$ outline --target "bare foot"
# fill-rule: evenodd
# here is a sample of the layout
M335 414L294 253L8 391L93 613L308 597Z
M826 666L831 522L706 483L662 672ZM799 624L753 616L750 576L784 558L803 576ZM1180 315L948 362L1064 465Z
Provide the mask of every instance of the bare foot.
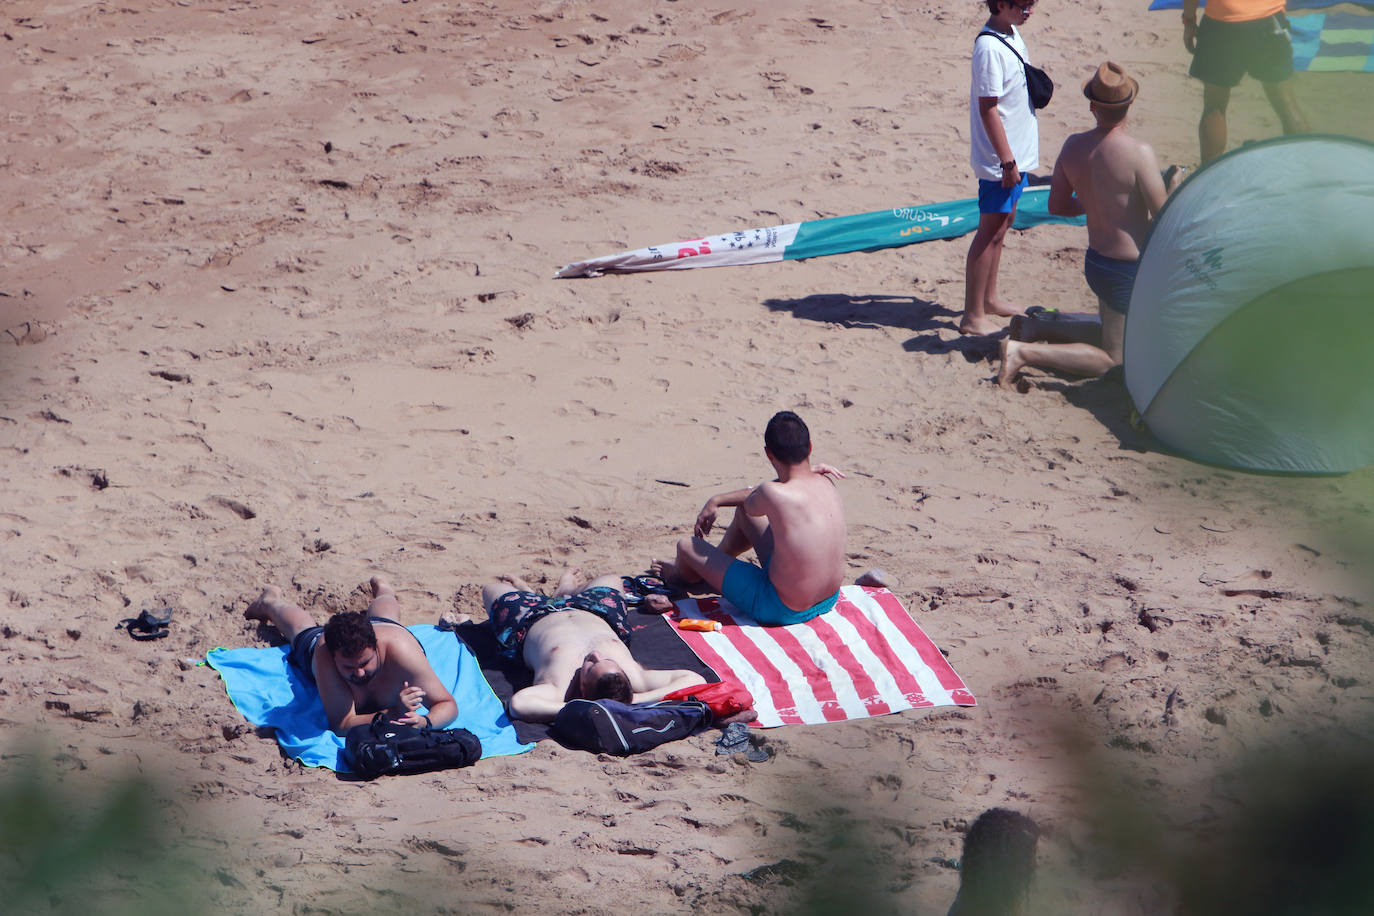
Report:
M855 579L855 585L892 589L897 583L896 578L880 568L872 568Z
M1003 328L996 322L984 316L977 318L966 317L961 321L958 329L961 334L968 336L987 336L1001 332Z
M1001 365L998 373L997 382L998 386L1004 388L1011 388L1016 377L1026 364L1021 351L1021 342L1007 339L1000 342Z
M373 597L378 598L388 595L395 596L395 590L387 581L377 575L371 578L369 583Z
M1005 317L1011 317L1016 315L1023 314L1023 310L1013 306L1007 305L999 301L997 302L989 302L985 304L985 313Z
M579 591L583 580L581 566L571 566L566 568L560 577L554 593L554 597L571 595Z
M653 559L649 565L648 570L652 574L663 580L665 584L681 585L684 581L679 574L676 564L667 560Z
M264 588L259 597L248 606L244 613L245 619L270 623L274 620L271 615L273 609L281 610L287 606L280 588L273 585L269 585Z
M507 574L503 574L496 577L496 581L505 582L511 585L519 591L534 592L535 590L527 581L518 576Z
M651 593L645 597L644 602L648 610L656 613L663 614L672 612L676 607L673 601L666 595Z
M758 718L757 712L751 708L739 712L725 717L715 719L712 725L719 726L724 726L738 722L742 722L746 723L754 721Z

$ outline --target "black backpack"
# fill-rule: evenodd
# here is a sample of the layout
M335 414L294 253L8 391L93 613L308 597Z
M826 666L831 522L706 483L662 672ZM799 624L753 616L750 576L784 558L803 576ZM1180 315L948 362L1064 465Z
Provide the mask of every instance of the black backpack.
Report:
M400 725L384 720L383 714L377 714L371 722L351 727L345 737L345 754L356 773L368 779L381 775L411 774L471 765L482 756L480 742L470 731L461 728L441 730Z
M646 751L666 742L688 737L712 724L712 713L705 703L695 700L677 700L629 705L610 699L589 700L575 699L565 704L554 719L551 728L553 735L569 747L623 756Z

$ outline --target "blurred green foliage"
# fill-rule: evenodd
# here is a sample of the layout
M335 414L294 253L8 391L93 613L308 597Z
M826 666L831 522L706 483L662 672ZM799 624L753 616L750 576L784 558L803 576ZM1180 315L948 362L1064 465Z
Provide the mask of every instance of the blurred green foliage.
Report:
M17 914L124 914L195 913L203 909L194 905L193 878L184 856L171 845L163 824L163 798L156 785L138 774L89 780L89 788L57 777L61 758L34 745L7 749L0 757L0 911Z

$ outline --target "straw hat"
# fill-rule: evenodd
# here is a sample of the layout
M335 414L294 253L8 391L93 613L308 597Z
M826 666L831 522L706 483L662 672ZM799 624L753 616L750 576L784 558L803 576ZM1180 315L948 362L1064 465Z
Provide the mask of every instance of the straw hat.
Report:
M1136 80L1126 75L1120 65L1113 62L1105 62L1098 67L1093 77L1084 83L1083 90L1085 97L1100 106L1111 108L1126 106L1132 103L1138 91L1138 84Z

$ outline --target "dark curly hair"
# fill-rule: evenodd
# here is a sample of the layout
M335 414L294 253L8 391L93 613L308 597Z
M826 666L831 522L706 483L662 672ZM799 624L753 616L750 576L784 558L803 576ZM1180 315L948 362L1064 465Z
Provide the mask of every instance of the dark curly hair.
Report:
M334 653L352 657L358 655L367 649L376 649L378 645L374 628L366 612L342 612L332 616L324 627L323 633L326 646Z

